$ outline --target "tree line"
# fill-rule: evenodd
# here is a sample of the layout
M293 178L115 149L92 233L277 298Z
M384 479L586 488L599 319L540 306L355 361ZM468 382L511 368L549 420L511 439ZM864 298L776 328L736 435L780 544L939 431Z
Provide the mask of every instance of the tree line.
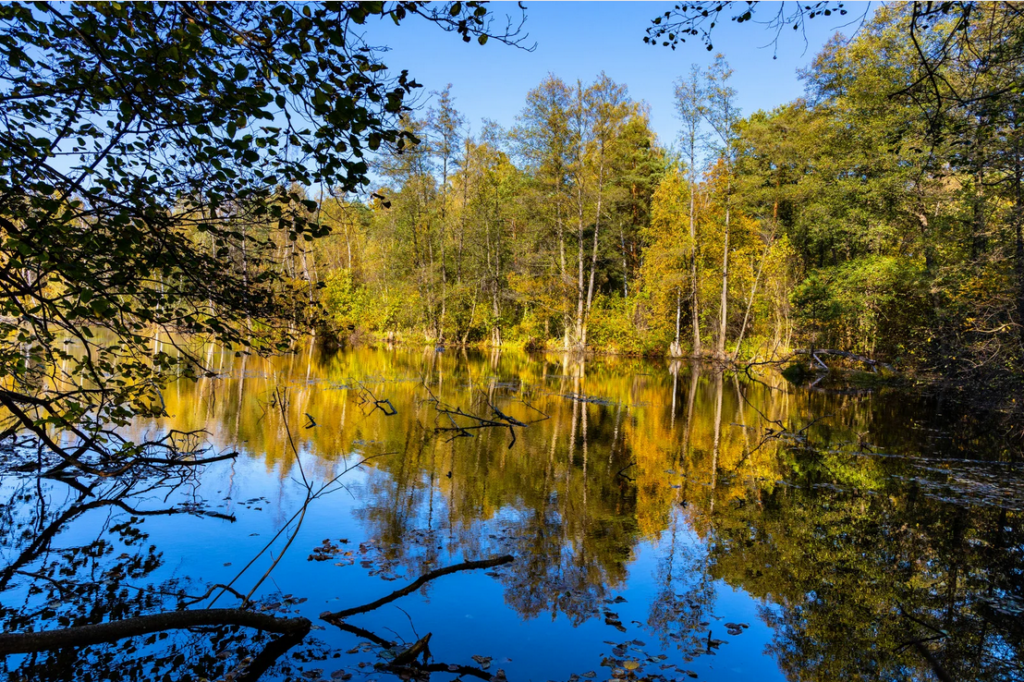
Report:
M728 357L773 356L801 344L844 349L912 365L967 371L1013 370L1022 358L1024 281L1021 268L1022 146L1019 91L1000 85L1020 77L1020 59L994 60L1022 36L1005 28L1013 10L994 4L974 9L971 40L994 64L986 69L964 58L933 65L943 82L989 81L985 99L936 110L925 104L918 42L949 40L955 19L936 20L924 37L909 31L910 7L882 7L850 41L836 35L802 74L807 96L778 108L741 117L724 57L703 72L695 67L675 83L678 139L659 141L649 126L648 107L603 73L591 82L568 83L552 74L530 91L514 125L506 130L489 121L472 133L458 110L452 87L435 94L431 109L405 113L401 124L416 143L398 153L384 153L374 168L380 187L369 204L347 196L322 198L317 209L332 233L302 252L317 264L320 302L330 322L425 341Z

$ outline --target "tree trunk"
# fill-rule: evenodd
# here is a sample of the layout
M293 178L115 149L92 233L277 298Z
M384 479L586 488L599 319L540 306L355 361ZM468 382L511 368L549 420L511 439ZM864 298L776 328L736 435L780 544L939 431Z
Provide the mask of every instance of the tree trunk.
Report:
M624 238L624 232L620 223L620 247L622 255L623 275L623 287L624 297L628 299L628 272L625 241Z
M247 248L247 232L244 220L241 227L241 245L242 267L243 293L243 301L246 311L246 329L247 333L252 329L248 294L249 286ZM163 294L164 288L163 277L161 273L161 294ZM163 300L161 297L161 305Z
M556 220L558 229L560 265L560 291L564 291L563 287L567 287L568 281L565 238L565 229L561 214L561 203L556 201ZM564 343L565 349L568 349L569 343L568 331L570 322L570 315L567 297L560 294L560 298L563 302L562 308L564 336Z
M677 301L676 310L675 333L674 342L671 344L669 354L672 357L682 357L682 351L680 342L681 324L681 291L677 286Z
M749 317L750 312L756 293L759 281L762 274L765 263L769 251L774 241L775 229L773 226L773 230L765 247L752 287L751 293L748 299L741 328L738 337L736 347L733 354L733 361L738 357L743 340Z
M725 229L723 243L722 289L720 307L721 312L719 333L717 343L716 355L720 358L725 358L725 345L727 329L727 321L728 269L730 226L730 211L727 197L726 199L727 203L725 215Z
M309 305L312 307L314 303L314 283L310 273L310 267L309 269L306 253L306 249L302 248L300 252L304 276L307 283Z
M577 236L578 246L578 274L577 311L575 325L575 345L585 345L585 325L584 316L585 306L584 253L584 212L582 188L577 188L578 215L578 232Z
M604 146L601 142L599 157L597 197L591 264L583 332L582 345L586 343L586 324L589 320L591 311L594 291L599 241L599 230L602 208L604 175Z
M715 379L715 386L716 396L712 463L711 470L710 491L711 495L710 504L710 512L714 512L715 495L715 491L717 483L717 474L721 434L723 390L723 375L721 371L717 371Z
M1020 339L1024 345L1024 235L1022 231L1024 227L1024 194L1022 194L1022 183L1024 183L1024 160L1022 156L1020 132L1017 118L1015 114L1012 129L1015 134L1013 179L1014 183L1014 203L1012 217L1015 234L1015 271L1017 279L1017 320Z
M601 169L599 172L598 197L596 210L591 263L586 305L586 316L589 320L591 310L594 290L598 250L599 227L602 207L603 177L603 159L601 165Z
M443 333L446 316L447 290L446 248L445 241L445 229L444 222L442 221L440 237L441 255L441 290L441 311L438 326L438 339L443 341Z
M699 294L697 268L697 246L695 230L695 198L696 186L691 174L689 205L689 233L691 244L690 260L691 278L691 310L693 342L692 354L698 357L702 352L699 322Z
M500 219L499 206L499 196L496 188L495 193L495 224L496 228L495 235L494 277L492 287L492 299L494 324L493 331L493 346L501 346L500 317L500 311L499 296L501 284L501 234L502 224Z
M1019 164L1015 174L1015 205L1013 210L1015 227L1015 268L1018 282L1017 301L1017 310L1018 324L1021 343L1024 344L1024 234L1022 234L1022 223L1024 223L1024 200L1022 200L1022 174Z
M61 648L88 646L174 629L219 625L235 625L290 635L305 635L311 627L310 621L304 618L280 618L241 609L204 609L168 612L103 623L65 628L60 630L36 632L6 633L0 635L0 655L32 653Z
M352 259L351 236L351 230L350 226L346 223L345 236L346 240L347 260L347 269L350 273L352 269Z

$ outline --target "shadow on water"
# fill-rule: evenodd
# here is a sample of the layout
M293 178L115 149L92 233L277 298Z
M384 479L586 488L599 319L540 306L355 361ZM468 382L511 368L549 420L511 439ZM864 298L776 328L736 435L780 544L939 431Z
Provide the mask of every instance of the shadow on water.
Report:
M486 353L359 349L330 355L311 349L267 361L210 350L208 360L219 376L173 385L163 396L169 417L133 424L130 436L140 438L171 429L205 429L216 447L238 449L243 456L182 478L40 479L18 471L35 450L8 443L0 492L0 617L6 634L56 630L183 610L244 610L273 622L306 622L300 636L278 633L250 620L194 623L101 643L8 653L1 668L10 680L176 679L533 679L1021 680L1024 477L1019 427L1002 415L971 412L955 403L888 391L856 394L799 389L773 377L759 381L676 363ZM358 610L424 576L429 578L374 608Z

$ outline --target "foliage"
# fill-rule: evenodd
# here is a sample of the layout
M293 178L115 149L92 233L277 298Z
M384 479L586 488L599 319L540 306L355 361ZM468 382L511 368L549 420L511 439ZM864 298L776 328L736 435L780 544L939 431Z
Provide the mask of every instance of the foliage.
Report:
M489 37L487 11L476 1L428 7L416 3L248 4L182 2L165 5L129 3L7 4L0 8L0 90L4 121L0 136L0 371L6 382L0 401L9 413L5 429L28 428L71 462L88 452L129 455L139 449L108 430L152 409L154 390L173 372L195 377L205 371L179 335L198 336L245 348L281 348L291 330L316 321L316 283L303 245L330 231L304 187L325 187L345 195L369 184L367 153L387 146L400 151L416 137L396 122L415 83L405 71L393 76L352 28L375 18L398 22L417 17L483 43ZM74 451L62 449L45 431L50 425L72 430L79 442Z
M927 320L927 300L921 289L921 273L916 264L892 257L866 257L810 273L793 291L792 300L801 327L817 346L846 348L870 355L882 343L891 352L906 352L922 341L913 326Z
M1016 3L913 3L879 8L851 39L833 38L804 75L808 97L771 112L757 112L738 125L736 195L744 210L761 223L767 248L778 235L787 239L792 252L784 280L794 280L792 304L798 339L906 359L950 373L985 375L992 378L1019 376L1024 358L1024 244L1021 182L1024 178L1020 121L1024 14ZM696 36L711 50L711 30L726 17L743 24L756 17L779 37L782 28L798 29L814 17L846 14L842 3L727 3L681 5L655 19L645 40L674 47Z

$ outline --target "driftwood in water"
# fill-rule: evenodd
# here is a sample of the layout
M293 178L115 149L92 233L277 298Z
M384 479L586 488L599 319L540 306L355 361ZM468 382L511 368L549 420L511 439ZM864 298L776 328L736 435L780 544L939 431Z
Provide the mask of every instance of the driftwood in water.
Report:
M262 678L264 673L282 656L304 639L308 631L300 631L293 634L281 635L266 645L260 653L239 671L234 678L235 682L256 682Z
M350 624L342 620L346 617L374 610L414 591L431 580L460 571L494 567L508 563L515 559L510 554L485 560L465 562L428 572L406 586L382 598L370 603L336 612L326 612L321 614L321 618L339 628L374 642L383 647L394 650L395 644L371 632ZM492 680L493 676L484 670L470 666L453 665L441 663L428 664L427 661L431 656L428 645L432 635L428 633L409 647L397 653L392 661L384 667L388 670L414 678L420 678L432 672L454 672L461 676L466 675L485 680ZM422 664L417 660L422 656Z
M378 399L373 392L362 383L360 383L358 392L356 394L356 400L361 405L372 405L367 415L371 414L378 409L386 416L393 416L398 413L389 399Z
M476 667L435 662L430 664L417 662L404 655L411 653L415 648L417 656L425 652L429 654L429 649L426 645L433 633L428 633L409 648L398 654L394 660L386 666L387 670L399 674L408 673L410 677L417 677L423 673L438 672L453 672L461 676L470 676L489 681L493 678L491 673ZM355 626L343 621L333 621L332 624L340 629L372 642L386 649L394 650L398 643L386 639L368 630Z
M534 423L548 419L549 415L542 412L525 401L522 402L528 408L542 415L542 418L529 422L524 422L508 415L493 404L484 391L480 391L484 401L494 415L493 419L464 412L461 407L453 408L441 402L433 393L428 386L424 385L430 397L426 402L430 402L434 404L437 415L435 419L435 433L453 433L448 442L460 437L472 437L470 431L487 428L508 428L511 438L507 448L511 449L517 441L515 427L525 428ZM455 417L471 420L472 424L466 425L460 424ZM438 422L442 417L448 420L449 426L441 426Z
M494 680L495 676L483 669L471 666L446 664L447 663L433 663L431 664L422 664L405 666L401 666L393 664L389 665L387 669L399 674L406 673L413 677L419 674L436 672L447 673L453 673L461 677L470 676L489 681Z

